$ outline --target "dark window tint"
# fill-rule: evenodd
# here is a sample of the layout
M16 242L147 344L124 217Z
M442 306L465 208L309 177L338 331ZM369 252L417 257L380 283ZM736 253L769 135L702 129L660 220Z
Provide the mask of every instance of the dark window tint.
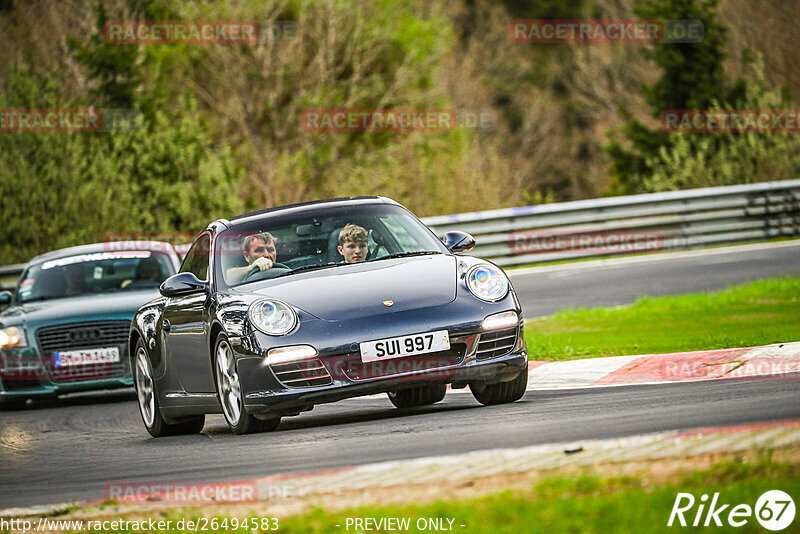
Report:
M197 239L188 252L181 267L180 272L192 272L200 281L206 281L209 264L210 238L210 234L203 234Z

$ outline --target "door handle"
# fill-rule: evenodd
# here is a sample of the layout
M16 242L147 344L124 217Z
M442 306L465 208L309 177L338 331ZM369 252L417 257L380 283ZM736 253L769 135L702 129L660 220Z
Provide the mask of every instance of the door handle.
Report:
M163 321L162 319L162 328L164 332L169 332L171 328L171 324L169 320L164 319Z

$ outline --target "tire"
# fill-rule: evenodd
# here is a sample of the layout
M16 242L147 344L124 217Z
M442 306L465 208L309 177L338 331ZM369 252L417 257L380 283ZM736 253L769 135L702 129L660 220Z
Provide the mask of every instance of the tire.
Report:
M420 386L412 388L389 392L388 396L393 405L398 408L411 408L424 406L434 404L444 399L446 392L446 384L442 383L432 385Z
M137 396L137 402L142 420L149 434L154 437L158 437L200 433L205 425L205 415L200 415L183 418L178 421L167 421L161 413L158 396L157 385L153 377L153 372L151 364L142 340L139 340L136 346L134 365L134 385Z
M280 424L280 417L263 420L245 411L239 376L233 351L225 334L221 333L215 342L214 359L214 375L218 398L227 424L232 431L237 434L248 434L274 430Z
M470 384L470 390L477 401L484 405L494 405L514 402L522 398L527 389L528 377L528 368L526 364L525 367L516 378L510 381L485 385Z

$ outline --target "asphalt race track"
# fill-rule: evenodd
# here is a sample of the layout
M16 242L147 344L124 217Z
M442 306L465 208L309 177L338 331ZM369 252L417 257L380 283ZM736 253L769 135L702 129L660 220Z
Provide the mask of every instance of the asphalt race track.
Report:
M297 472L389 460L460 453L476 450L606 438L649 432L800 418L800 376L793 377L549 391L529 391L521 401L507 406L481 407L468 393L452 392L437 406L407 411L395 410L385 396L349 400L318 407L302 416L284 419L276 432L246 436L232 435L219 415L208 417L203 435L151 439L142 425L132 391L87 394L54 401L38 401L25 410L0 412L0 508L101 499L106 483L123 481L200 482L245 479L278 473ZM800 271L800 243L780 243L778 247L728 253L721 251L659 260L553 267L515 274L513 280L521 296L527 317L546 314L566 306L595 306L631 302L638 296L714 290L736 282Z
M736 380L575 390L531 391L515 404L482 408L469 393L453 392L435 406L402 412L393 408L385 396L356 399L319 407L302 416L285 419L276 432L245 436L231 434L220 415L208 417L203 435L151 439L142 426L132 394L99 397L67 400L51 407L3 414L0 461L0 503L3 507L102 499L105 484L111 481L203 482L246 479L278 473L305 471L366 463L546 443L615 437L657 431L800 418L800 377L789 379Z

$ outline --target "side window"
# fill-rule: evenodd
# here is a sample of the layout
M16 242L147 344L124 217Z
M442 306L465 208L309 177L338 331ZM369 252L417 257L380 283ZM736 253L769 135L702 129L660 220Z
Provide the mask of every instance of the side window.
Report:
M210 235L206 233L200 236L195 242L189 250L181 266L180 272L192 272L200 281L206 281L209 265L210 242L211 240Z

